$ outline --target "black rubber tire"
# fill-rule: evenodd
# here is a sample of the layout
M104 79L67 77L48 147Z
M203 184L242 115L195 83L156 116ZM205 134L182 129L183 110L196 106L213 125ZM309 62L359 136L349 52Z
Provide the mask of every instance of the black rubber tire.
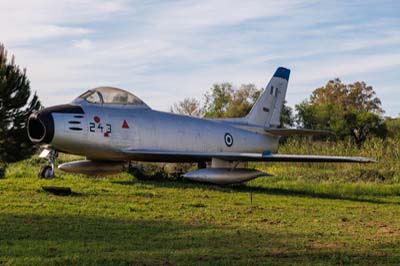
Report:
M42 166L40 170L38 175L39 175L40 178L49 179L55 178L54 177L54 172L52 171L52 167L49 165L45 165L43 166Z

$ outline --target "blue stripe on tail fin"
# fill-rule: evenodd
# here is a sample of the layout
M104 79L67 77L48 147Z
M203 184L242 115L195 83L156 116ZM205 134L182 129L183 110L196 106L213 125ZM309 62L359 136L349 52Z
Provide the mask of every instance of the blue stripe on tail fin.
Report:
M290 70L286 68L282 67L279 67L276 71L273 77L279 77L284 79L288 81L289 79L290 74Z

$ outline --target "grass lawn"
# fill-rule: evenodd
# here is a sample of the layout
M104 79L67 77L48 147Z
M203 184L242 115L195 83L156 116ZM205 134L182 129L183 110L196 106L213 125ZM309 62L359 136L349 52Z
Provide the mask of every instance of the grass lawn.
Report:
M0 180L0 265L311 265L400 265L400 185L371 183L311 182L288 178L284 175L278 174L272 177L261 178L240 186L221 187L180 181L139 181L129 174L122 174L109 178L90 178L65 174L58 171L58 177L53 180L42 180L36 177L39 166L30 160L9 166L6 178ZM56 196L41 190L42 186L68 186L74 193L70 196ZM250 191L253 196L250 203Z

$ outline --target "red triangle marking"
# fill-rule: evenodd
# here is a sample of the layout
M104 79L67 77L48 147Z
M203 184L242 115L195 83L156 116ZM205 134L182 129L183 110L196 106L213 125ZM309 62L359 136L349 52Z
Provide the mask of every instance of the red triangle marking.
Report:
M123 128L124 128L128 129L129 127L129 126L126 120L124 120L122 127Z

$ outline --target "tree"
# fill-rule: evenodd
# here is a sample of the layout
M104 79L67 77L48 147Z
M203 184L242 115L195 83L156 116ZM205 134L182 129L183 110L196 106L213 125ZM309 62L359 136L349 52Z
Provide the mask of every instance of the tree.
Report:
M254 84L242 84L238 89L234 89L232 83L223 83L219 84L214 84L208 93L205 94L205 103L203 108L205 117L216 118L223 118L242 117L246 115L251 109L260 94L261 91L256 88Z
M214 84L210 90L204 96L204 103L202 107L200 106L200 102L192 98L187 98L180 102L174 104L171 108L170 112L196 116L203 116L207 118L224 118L243 117L248 114L262 92L262 90L257 89L254 84L242 84L239 88L235 89L232 83L222 83L218 84ZM289 127L294 125L293 108L288 107L285 102L282 110L280 127Z
M33 111L41 109L41 105L36 94L31 97L30 83L26 75L26 69L21 70L15 63L14 55L9 62L7 58L7 52L2 44L0 44L0 161L4 162L12 162L24 159L33 154L35 150L26 133L26 126L27 120Z
M347 85L342 83L339 78L330 81L323 87L318 88L314 90L309 99L305 100L296 106L297 116L296 115L297 122L304 127L314 129L328 129L333 131L341 138L351 136L358 145L361 145L366 139L369 134L374 134L381 137L385 136L386 131L382 116L383 112L380 100L371 86L367 86L365 82L357 82Z
M387 136L391 138L395 138L400 139L400 117L396 118L387 117L385 120L385 124L387 129Z
M257 90L254 84L242 84L237 90L233 90L233 92L231 96L231 100L228 105L225 113L225 117L242 117L248 114L254 104L258 98L262 90Z
M170 110L172 113L176 113L181 114L198 117L202 116L201 115L200 102L197 100L193 98L185 98L183 101L176 103L172 106Z
M262 89L257 89L254 84L243 84L237 89L234 88L231 83L222 83L220 84L214 84L208 93L205 94L205 103L203 109L204 116L212 118L226 118L243 117L247 115L263 91ZM290 127L294 125L293 109L287 106L285 100L281 115L281 123L280 127Z
M222 83L220 84L214 84L210 90L210 92L207 92L204 97L205 101L203 108L204 116L212 118L218 118L227 117L226 113L230 103L231 103L234 91L231 83Z
M278 127L282 128L293 127L295 122L294 120L293 109L285 104L287 104L286 100L283 105L280 120L280 126Z
M353 111L345 114L345 119L346 123L350 129L350 134L359 146L366 140L368 135L371 134L382 138L386 137L387 129L383 119L380 116L370 112L362 111Z

